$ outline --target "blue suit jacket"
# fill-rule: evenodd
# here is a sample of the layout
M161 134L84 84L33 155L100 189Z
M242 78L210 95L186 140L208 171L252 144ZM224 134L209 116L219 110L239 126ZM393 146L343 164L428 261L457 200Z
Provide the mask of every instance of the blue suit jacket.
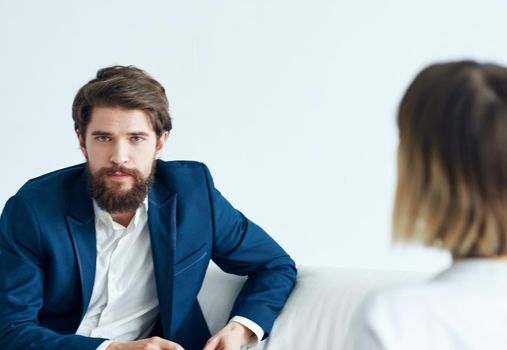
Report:
M249 276L233 307L231 314L246 317L259 324L267 334L294 285L296 276L294 263L282 248L261 229L232 207L214 187L210 174L204 164L195 162L168 162L158 161L155 182L149 193L149 206L148 219L160 312L155 332L161 336L181 344L186 350L201 349L210 335L196 298L211 258L226 272ZM81 164L44 175L28 182L6 203L0 221L0 349L94 349L105 340L74 335L88 306L93 288L96 259L96 238L93 206L87 190L87 175L85 165Z

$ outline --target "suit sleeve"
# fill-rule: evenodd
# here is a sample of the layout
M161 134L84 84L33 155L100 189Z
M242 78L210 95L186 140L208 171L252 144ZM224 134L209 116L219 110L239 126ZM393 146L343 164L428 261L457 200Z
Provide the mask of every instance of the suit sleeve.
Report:
M14 196L7 201L0 219L0 349L10 350L27 349L72 349L81 350L96 349L105 339L90 338L71 334L63 335L38 325L38 313L43 304L43 293L46 261L37 221L33 211L29 205L22 197Z
M276 318L284 305L296 282L296 273L295 263L283 249L262 229L233 207L214 186L209 170L204 166L209 189L214 228L214 237L212 258L219 267L227 272L248 277L233 306L230 316L240 316L250 319L261 327L265 332L265 337L269 334Z

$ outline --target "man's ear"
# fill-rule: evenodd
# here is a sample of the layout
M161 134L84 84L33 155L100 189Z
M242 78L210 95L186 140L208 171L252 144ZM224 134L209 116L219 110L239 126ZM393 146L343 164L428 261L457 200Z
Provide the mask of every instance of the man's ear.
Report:
M156 148L156 152L155 154L156 158L160 157L161 153L162 153L169 136L169 131L164 131L160 137L158 138Z
M87 158L87 152L86 147L85 140L82 134L79 129L76 129L76 133L78 140L80 148L85 158Z

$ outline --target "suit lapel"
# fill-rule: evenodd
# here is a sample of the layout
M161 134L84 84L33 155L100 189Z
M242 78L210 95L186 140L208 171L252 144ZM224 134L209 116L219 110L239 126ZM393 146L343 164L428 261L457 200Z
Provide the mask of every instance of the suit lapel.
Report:
M170 335L172 310L173 288L173 272L175 252L176 230L176 209L177 195L170 192L169 188L161 181L156 181L149 195L149 200L148 219L155 276L157 288L157 293L159 301L159 307L163 333L166 337Z
M66 216L66 219L75 252L80 274L82 290L82 302L81 319L82 319L88 307L92 292L94 283L96 264L96 236L93 205L92 201L87 191L87 173L85 169L78 179L73 190L70 206Z
M173 276L174 259L175 255L176 225L176 207L177 195L171 192L168 187L161 179L157 179L148 196L149 201L148 220L157 291L159 302L160 317L162 322L163 334L169 336L171 327ZM82 288L82 305L81 320L88 308L94 284L96 265L96 236L93 203L87 190L88 182L88 176L85 169L78 179L74 187L71 201L66 218L79 269Z

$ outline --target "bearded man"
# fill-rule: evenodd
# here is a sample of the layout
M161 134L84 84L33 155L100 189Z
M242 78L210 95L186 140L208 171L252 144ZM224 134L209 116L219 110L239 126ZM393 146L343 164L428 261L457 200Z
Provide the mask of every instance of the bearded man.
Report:
M198 162L157 160L163 150L172 126L165 91L161 84L141 70L131 66L113 66L99 70L96 77L78 91L73 104L75 129L86 163L55 171L29 181L5 204L0 221L0 349L79 349L117 350L140 349L237 350L244 345L254 345L268 335L276 318L294 286L296 275L294 262L281 247L260 228L235 209L215 188L207 166ZM224 271L248 277L234 304L229 323L211 337L197 298L210 258Z

